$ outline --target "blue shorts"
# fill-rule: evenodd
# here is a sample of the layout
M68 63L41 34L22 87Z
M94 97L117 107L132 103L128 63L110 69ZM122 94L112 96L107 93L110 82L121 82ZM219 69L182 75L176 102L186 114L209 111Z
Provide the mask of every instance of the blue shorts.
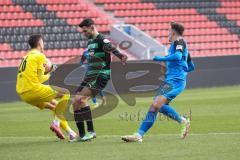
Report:
M184 90L186 85L186 81L185 80L181 80L173 79L175 80L170 80L166 81L163 85L160 86L156 94L154 99L158 96L162 95L167 98L169 102L171 101Z

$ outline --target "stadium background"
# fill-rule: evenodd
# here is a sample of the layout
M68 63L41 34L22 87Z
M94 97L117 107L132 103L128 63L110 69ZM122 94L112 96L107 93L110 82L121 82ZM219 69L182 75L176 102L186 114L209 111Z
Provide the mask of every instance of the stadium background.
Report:
M234 160L239 159L240 125L240 100L240 0L0 0L0 160L18 159L31 160L36 159L40 160L51 159L63 160L68 159L99 159L110 160L142 159L155 160L156 158L164 160L174 159L178 160L215 159L223 159ZM167 39L169 22L176 21L183 23L185 27L185 37L189 45L190 51L197 69L189 75L187 87L189 88L170 104L180 113L191 117L191 131L189 137L183 141L179 139L178 124L165 118L158 120L146 136L142 144L126 144L121 142L120 137L122 135L134 133L137 129L142 118L153 98L138 98L136 106L130 107L120 99L119 105L111 112L94 120L97 138L88 143L69 143L65 141L57 141L56 137L48 130L52 119L51 113L47 110L40 111L36 108L19 101L18 97L15 92L15 86L17 67L28 48L27 41L30 34L39 33L44 35L46 56L54 63L61 64L74 57L82 54L83 49L86 45L86 41L77 26L84 17L90 17L95 20L99 31L109 36L112 26L116 24L132 24L157 40L160 44L169 45ZM130 60L142 59L136 54L125 51ZM74 122L70 122L71 127L76 130Z
M0 101L13 101L18 100L15 90L15 79L16 67L20 62L22 57L28 49L27 40L30 34L39 33L44 34L45 48L45 53L49 59L54 63L61 64L74 57L81 55L83 50L86 45L86 40L81 33L77 26L82 19L86 17L90 17L94 19L100 32L108 35L113 24L132 24L154 38L163 45L169 45L167 38L169 22L176 21L183 23L185 27L185 37L188 43L190 52L196 64L196 71L190 75L188 87L194 88L240 84L240 77L239 73L240 51L240 44L239 40L240 34L240 0L195 0L194 2L190 0L83 0L0 0L0 7L0 83ZM129 60L135 60L140 58L128 52L124 52L129 55Z

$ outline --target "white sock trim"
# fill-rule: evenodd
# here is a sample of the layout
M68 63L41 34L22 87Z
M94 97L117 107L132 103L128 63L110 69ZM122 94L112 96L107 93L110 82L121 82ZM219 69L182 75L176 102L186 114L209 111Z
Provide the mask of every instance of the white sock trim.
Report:
M54 119L53 124L57 126L60 126L60 121L58 119Z
M183 120L180 122L185 123L187 122L185 121L187 121L185 117L182 116L181 119Z

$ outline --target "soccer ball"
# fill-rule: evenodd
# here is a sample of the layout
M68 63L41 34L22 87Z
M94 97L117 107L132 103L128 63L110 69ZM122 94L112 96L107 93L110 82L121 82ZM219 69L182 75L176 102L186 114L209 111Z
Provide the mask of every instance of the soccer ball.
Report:
M48 59L46 59L46 63L44 65L45 69L45 73L48 73L52 71L53 67L53 66L52 62Z

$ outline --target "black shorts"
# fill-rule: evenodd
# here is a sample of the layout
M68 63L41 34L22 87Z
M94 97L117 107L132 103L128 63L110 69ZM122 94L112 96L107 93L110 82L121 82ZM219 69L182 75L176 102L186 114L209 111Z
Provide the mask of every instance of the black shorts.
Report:
M92 96L96 96L99 92L105 88L107 84L110 79L110 75L106 74L100 74L96 76L86 76L81 84L78 88L76 92L81 92L81 90L85 87L89 88L91 90L92 94Z

